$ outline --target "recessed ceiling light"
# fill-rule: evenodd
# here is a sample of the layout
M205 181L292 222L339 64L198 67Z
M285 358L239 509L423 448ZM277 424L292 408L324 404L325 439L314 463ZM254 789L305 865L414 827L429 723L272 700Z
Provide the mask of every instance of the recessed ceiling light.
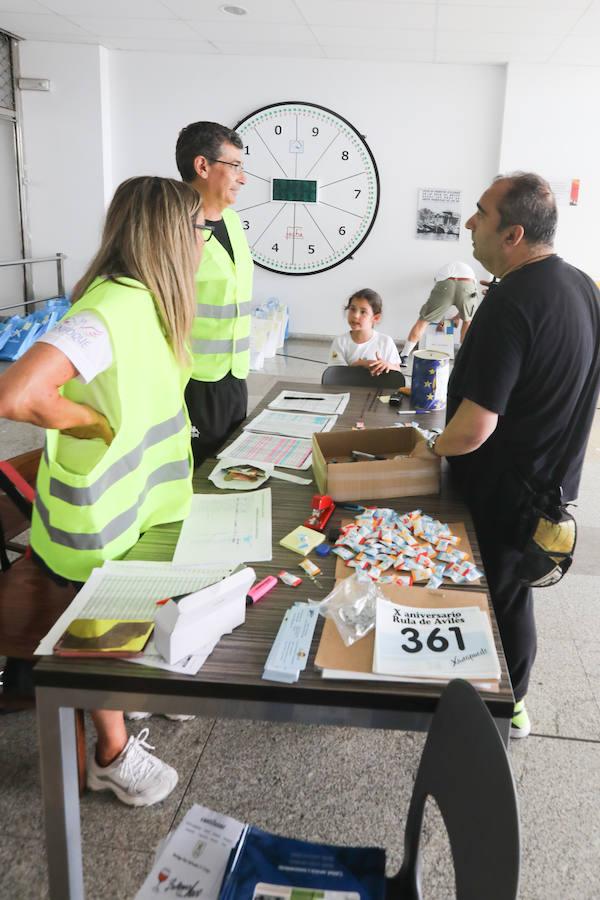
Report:
M243 16L247 14L247 10L243 7L235 5L224 4L226 5L219 6L222 12L236 16Z

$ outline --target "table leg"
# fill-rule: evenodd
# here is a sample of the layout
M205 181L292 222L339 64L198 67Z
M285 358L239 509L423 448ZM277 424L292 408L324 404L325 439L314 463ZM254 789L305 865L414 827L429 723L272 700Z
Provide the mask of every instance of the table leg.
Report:
M81 843L77 756L74 708L60 707L60 693L57 689L37 687L36 700L47 852L49 884L49 893L51 900L83 900L84 894Z

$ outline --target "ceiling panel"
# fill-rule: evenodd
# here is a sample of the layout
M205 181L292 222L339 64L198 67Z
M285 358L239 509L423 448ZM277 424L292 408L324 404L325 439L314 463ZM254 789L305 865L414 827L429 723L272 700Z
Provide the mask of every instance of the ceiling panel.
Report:
M596 35L600 34L600 2L596 0L580 18L572 31L572 36L583 36ZM600 57L600 49L599 54Z
M277 50L281 43L315 45L315 39L310 29L306 26L275 24L265 24L235 21L227 22L202 22L190 20L186 23L196 34L200 34L205 38L212 41L233 43L237 42L270 45L273 50Z
M43 0L45 6L53 12L67 16L92 16L134 18L173 18L171 13L160 0ZM0 0L1 3L7 0Z
M302 12L310 25L327 25L364 24L368 27L375 26L390 26L406 29L420 29L433 28L435 24L435 5L431 3L408 3L382 2L380 0L329 0L296 0L298 7Z
M374 62L384 62L405 63L418 62L429 63L433 62L433 47L423 48L407 46L402 48L382 47L376 45L370 46L363 45L358 54L356 47L343 44L324 44L323 49L327 57L331 59L348 59L356 61L359 57L361 63L365 61Z
M533 36L540 34L563 34L574 26L580 14L566 5L561 9L545 9L542 14L538 9L524 8L516 8L501 5L477 7L465 5L439 7L438 26L439 30L477 31L489 33L529 33Z
M43 14L49 12L45 4L40 3L35 0L0 0L0 12L9 11L9 12L30 13L39 13Z
M295 3L291 0L231 0L232 5L239 5L247 10L247 15L243 17L232 16L223 12L220 8L226 0L169 0L162 0L164 6L183 19L197 19L205 21L220 21L271 22L292 23L303 24L303 19Z
M71 19L89 33L105 37L150 37L163 38L163 40L192 39L197 36L191 27L183 21L172 19L135 19L119 17L98 17L78 16Z
M593 36L587 37L567 37L560 45L550 59L550 62L561 64L572 65L595 66L599 66L599 50L598 39Z
M78 26L64 18L51 13L43 14L35 14L8 12L0 12L0 28L4 28L22 37L28 37L32 34L41 35L51 38L63 34L79 35L86 37Z
M371 23L368 27L347 27L313 26L312 30L321 45L343 45L355 47L406 48L414 47L420 50L433 51L434 41L434 31L422 31L391 29L382 27L374 27ZM360 59L360 53L356 56Z
M536 10L541 13L554 9L559 10L564 10L567 5L567 0L502 0L501 4L496 0L438 0L439 6L460 6L467 5L473 7L479 7L486 8L499 6L530 10L528 9ZM590 0L568 0L568 5L571 10L583 12L590 3Z
M279 43L276 47L272 44L258 43L223 42L218 41L215 46L225 55L231 55L265 57L323 58L324 54L321 48L316 45L311 46L305 44Z
M156 38L108 38L103 41L103 45L114 50L158 52L181 55L190 54L195 56L202 55L218 55L219 51L207 42L200 39L189 41L166 41Z

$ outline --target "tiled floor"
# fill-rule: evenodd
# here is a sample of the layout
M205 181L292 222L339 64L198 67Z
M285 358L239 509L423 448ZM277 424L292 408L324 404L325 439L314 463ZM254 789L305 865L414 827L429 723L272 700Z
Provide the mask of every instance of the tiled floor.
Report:
M158 717L151 720L151 738L161 756L177 768L181 780L174 794L159 806L145 810L127 809L107 795L85 795L81 806L87 898L132 898L151 862L154 846L195 801L274 831L314 840L380 844L388 850L390 874L398 866L402 853L402 827L424 737L417 734L200 719L179 725ZM510 752L519 795L522 825L522 900L597 900L600 893L600 646L596 637L600 630L600 577L595 571L600 543L600 421L590 441L577 513L582 535L573 572L555 588L536 592L540 647L528 699L534 732L526 741L512 743ZM34 713L0 716L0 900L36 900L47 896ZM264 372L251 375L249 384L252 407L279 377L317 383L328 351L324 343L289 341L285 356L267 361ZM424 835L425 896L431 900L453 898L450 855L443 824L434 806L428 810ZM35 429L0 422L3 455L19 452L39 443Z

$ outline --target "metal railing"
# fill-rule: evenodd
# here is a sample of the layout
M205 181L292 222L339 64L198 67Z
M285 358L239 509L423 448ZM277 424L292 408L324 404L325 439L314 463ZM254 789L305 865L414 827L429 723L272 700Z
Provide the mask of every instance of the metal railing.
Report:
M59 252L52 256L9 261L0 261L0 267L19 266L27 267L34 264L46 262L55 262L57 269L57 296L64 296L64 260L67 258L65 254ZM0 314L4 311L41 302L40 300L28 299L11 305L0 307Z

